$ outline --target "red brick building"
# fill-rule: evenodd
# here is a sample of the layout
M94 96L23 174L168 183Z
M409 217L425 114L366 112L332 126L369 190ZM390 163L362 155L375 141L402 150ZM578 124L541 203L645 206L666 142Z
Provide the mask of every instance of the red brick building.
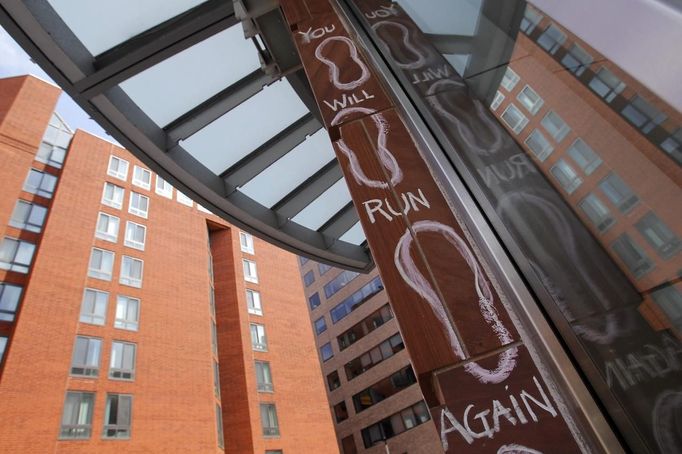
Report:
M308 317L295 256L250 236L210 214L149 170L123 148L82 131L72 132L53 111L61 90L32 76L0 80L0 412L7 423L0 430L0 452L134 452L331 453L338 452L311 330L305 329Z

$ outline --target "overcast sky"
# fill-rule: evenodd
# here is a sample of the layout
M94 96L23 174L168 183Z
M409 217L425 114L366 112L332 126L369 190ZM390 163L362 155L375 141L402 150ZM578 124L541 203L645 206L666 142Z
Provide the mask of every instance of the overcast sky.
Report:
M32 62L28 56L3 28L0 27L0 78L10 77L31 74L36 76L44 80L54 83L44 71L37 65ZM67 95L63 93L59 100L56 109L72 130L81 129L111 141L115 140L110 136L94 121Z

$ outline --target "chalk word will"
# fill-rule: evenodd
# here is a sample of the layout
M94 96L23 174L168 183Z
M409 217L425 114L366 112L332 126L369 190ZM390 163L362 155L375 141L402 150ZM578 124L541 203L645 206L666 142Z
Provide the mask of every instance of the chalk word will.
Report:
M408 214L411 210L420 211L420 205L426 208L430 208L430 204L426 197L423 193L421 189L417 189L418 196L411 192L401 193L402 206L396 211L387 198L381 199L372 199L362 202L371 223L373 224L376 222L375 213L380 214L390 222L396 217L398 217L402 214Z
M331 103L326 100L323 100L323 103L333 111L336 112L340 109L344 109L349 106L353 106L361 103L367 100L373 99L375 96L368 93L363 89L360 94L354 93L348 95L343 92L341 100L333 99Z
M420 83L443 79L448 78L451 74L449 69L447 65L442 65L441 67L429 68L423 71L419 72L412 72L412 84L415 85Z
M522 390L517 397L512 394L508 395L509 406L505 406L501 401L496 399L492 400L490 408L482 409L471 415L476 410L473 404L467 405L460 419L457 419L447 407L442 408L440 420L440 432L441 440L444 450L448 450L448 434L456 432L470 445L477 439L486 437L490 439L494 438L495 434L501 431L502 419L513 426L539 422L538 409L548 414L553 418L557 416L557 411L537 378L533 376L533 381L538 392L538 396L533 396L527 390Z

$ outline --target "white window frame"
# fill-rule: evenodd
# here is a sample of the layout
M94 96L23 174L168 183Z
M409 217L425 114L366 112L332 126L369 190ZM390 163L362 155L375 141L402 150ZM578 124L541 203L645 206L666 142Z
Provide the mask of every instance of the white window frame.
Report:
M240 243L241 251L250 254L255 254L254 244L254 240L252 235L246 232L240 231L239 233L240 239Z
M542 126L553 139L556 143L560 143L572 129L570 127L556 111L550 109L544 116L540 122ZM550 119L553 115L560 120L563 124L556 132L555 136L547 125L555 126L551 119Z
M505 99L505 95L503 94L498 90L495 95L494 99L490 105L490 109L494 111L497 110L497 109L504 100Z
M114 323L114 328L132 331L138 331L140 315L141 303L140 299L124 295L117 295L116 302L116 307ZM130 303L134 301L137 304L136 317L133 322L129 317ZM122 314L124 308L126 314ZM118 316L121 314L124 318Z
M260 292L252 289L246 289L247 309L249 314L261 316L263 315L262 303L260 295ZM253 304L250 303L253 302Z
M559 159L550 169L550 172L554 178L559 184L566 193L571 194L581 185L583 181L573 167L567 162L563 159ZM562 166L566 166L574 175L571 181L566 185L563 184L563 182L557 175L553 170L556 169L567 175L565 172L563 172Z
M121 187L109 182L105 182L103 188L101 203L104 205L117 209L121 209L123 205L123 201L125 197L125 189ZM114 199L107 199L106 196L107 188L110 186L114 188ZM115 197L117 193L121 193L120 202L116 204L116 199Z
M190 197L186 196L185 194L178 190L176 190L176 201L181 204L189 207L193 207L194 202L193 201Z
M93 288L85 288L83 294L79 316L79 322L100 326L104 326L106 323L107 307L108 309L109 292ZM86 295L90 292L95 294L93 307L94 312L84 313L86 299ZM97 307L97 295L104 295L103 315L97 315L96 309Z
M120 284L130 286L130 287L141 288L142 286L144 266L144 260L137 258L125 255L123 255L121 261L120 267L119 282ZM125 267L124 264L128 261L138 262L141 264L140 269L140 274L139 278L132 276L128 276L124 275L124 271Z
M99 212L96 225L96 230L95 237L103 240L111 242L116 243L118 238L118 234L120 227L120 219L116 216L103 212ZM100 231L99 228L100 220L103 216L110 218L108 226L109 228L111 225L111 219L115 220L115 224L116 226L113 233Z
M107 170L107 174L113 177L121 180L126 181L129 167L129 162L119 157L114 155L110 155L110 157ZM117 169L112 169L112 162L118 161ZM125 163L125 170L121 172L119 167L121 163Z
M147 190L151 189L151 184L152 176L151 171L145 168L135 165L134 166L133 171L133 175L132 184ZM148 181L146 182L138 177L141 175L148 175Z
M510 103L500 116L501 120L516 134L520 133L525 127L529 122L528 118L524 115L522 111L512 103ZM514 125L508 123L504 116L509 110L514 110L518 112L522 118L521 118L519 122Z
M539 110L540 110L544 103L543 99L530 85L526 84L519 92L516 98L521 105L532 115L537 114ZM534 102L531 98L526 92L528 90L538 98ZM525 100L528 100L530 105L526 104Z
M21 199L19 199L15 205L9 223L10 226L20 229L37 233L41 232L46 220L48 209L42 205ZM27 205L27 217L19 219L16 216L19 207ZM36 220L34 214L39 212L43 214L39 224L35 222Z
M142 194L132 191L131 190L129 197L129 205L128 212L134 215L147 219L148 215L150 202L150 198ZM146 199L147 203L146 211L141 209L133 206L133 200L137 197L142 199Z
M117 340L112 340L111 349L108 374L108 378L112 380L133 381L135 376L137 353L137 345L132 342ZM126 347L132 347L132 369L123 369L123 361L126 355ZM113 367L119 364L114 363L119 359L115 357L114 350L116 344L121 344L121 350L120 367Z
M520 76L508 66L506 70L500 85L506 90L511 92L519 81L520 80Z
M144 251L146 242L146 226L132 221L127 221L126 224L124 236L124 245L138 250ZM143 228L143 239L141 243L133 239L129 238L129 230L130 226L139 227Z
M244 275L244 279L249 282L258 283L258 279L257 266L255 261L246 259L242 259ZM247 267L248 269L248 275L247 272ZM253 273L250 272L253 271Z
M267 336L265 330L265 325L257 323L250 323L250 332L252 348L255 351L268 352L268 345ZM255 329L255 339L254 336L254 327Z
M115 252L104 249L93 247L91 253L88 264L88 276L93 278L102 280L111 281L112 277L115 260ZM92 254L93 256L94 251L99 251L107 255L111 255L111 269L107 272L101 268L95 269L91 268Z
M533 129L526 139L525 139L524 143L528 148L531 152L539 161L544 162L551 153L553 152L554 148L549 141L539 129ZM545 141L546 145L542 150L538 151L534 150L529 144L532 138L535 134L539 135Z
M155 190L156 194L160 195L165 198L172 199L173 197L173 186L167 181L158 175L156 175L156 179Z

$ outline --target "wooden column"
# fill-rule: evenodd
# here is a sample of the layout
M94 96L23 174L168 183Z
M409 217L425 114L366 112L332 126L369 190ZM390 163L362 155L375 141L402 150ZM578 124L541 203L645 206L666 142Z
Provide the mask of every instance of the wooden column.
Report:
M415 370L446 452L496 453L581 452L565 418L522 341L500 299L500 295L476 256L476 250L454 214L393 103L359 47L332 6L326 0L294 0L281 3L323 119L330 136L376 263L387 291ZM391 2L376 2L376 10L365 13L380 18L397 11ZM427 70L429 61L419 63ZM386 31L400 33L399 27Z

